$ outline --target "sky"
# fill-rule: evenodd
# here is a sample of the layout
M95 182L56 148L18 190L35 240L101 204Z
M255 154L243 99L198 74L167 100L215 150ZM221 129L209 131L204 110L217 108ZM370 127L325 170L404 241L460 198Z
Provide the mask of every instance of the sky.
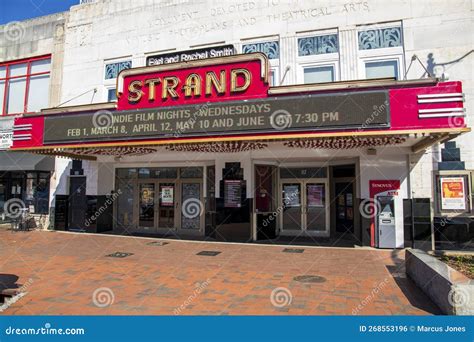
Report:
M59 12L66 11L73 5L79 4L80 0L0 0L0 25L2 25L14 21L19 21L50 14Z

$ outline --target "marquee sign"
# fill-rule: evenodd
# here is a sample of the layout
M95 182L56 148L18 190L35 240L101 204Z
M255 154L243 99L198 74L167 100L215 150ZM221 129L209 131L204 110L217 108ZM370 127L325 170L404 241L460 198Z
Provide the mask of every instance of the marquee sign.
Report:
M392 134L432 130L438 139L468 131L464 121L465 112L463 107L462 86L460 82L438 82L432 79L400 82L374 80L342 82L328 84L269 87L269 65L267 57L262 52L195 60L122 70L117 77L118 103L97 104L50 109L38 115L27 115L15 118L12 149L52 149L56 147L78 148L86 146L122 146L128 144L172 144L199 140L203 142L246 140L318 137L323 134L336 137L349 134L383 136L385 131Z
M359 129L389 126L389 111L386 105L385 110L374 115L373 106L382 106L388 99L388 91L368 91L366 92L296 96L221 103L211 103L195 106L164 107L151 110L89 113L74 115L49 116L45 117L44 144L88 141L92 142L108 140L129 140L157 138L175 138L183 136L203 136L238 134L244 132L271 133L294 131L314 131L324 129Z
M117 106L119 110L160 107L211 102L221 102L230 100L259 98L267 96L268 84L268 61L265 55L260 53L255 53L228 57L194 61L187 63L180 63L179 68L174 64L170 64L124 70L117 76L118 101Z

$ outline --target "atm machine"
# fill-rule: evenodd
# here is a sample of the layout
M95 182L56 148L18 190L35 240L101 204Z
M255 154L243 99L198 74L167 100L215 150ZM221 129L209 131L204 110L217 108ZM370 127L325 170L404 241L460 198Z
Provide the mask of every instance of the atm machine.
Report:
M403 240L403 204L401 196L398 193L398 191L388 191L375 195L376 211L375 221L377 234L377 246L380 248L403 248L404 241Z

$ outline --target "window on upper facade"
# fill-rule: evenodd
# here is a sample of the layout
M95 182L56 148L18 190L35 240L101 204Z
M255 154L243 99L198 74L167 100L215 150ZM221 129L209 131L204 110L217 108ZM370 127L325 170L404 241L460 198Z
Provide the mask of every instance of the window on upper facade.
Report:
M403 34L401 22L392 22L358 27L358 37L359 77L368 79L385 78L393 78L398 80L404 78L404 65Z
M123 70L128 69L132 67L132 62L133 61L129 60L128 61L124 61L112 63L109 63L105 65L105 77L104 75L105 80L113 79L117 78L118 74Z
M116 88L110 88L112 89L107 89L107 101L109 102L116 101L117 99L116 92Z
M304 68L304 84L316 83L335 82L334 67L332 66L319 66L317 67L308 67Z
M279 59L280 54L280 50L279 41L275 40L275 41L262 42L245 44L242 47L242 53L248 53L261 52L267 55L267 56L270 60L275 59Z
M398 70L399 68L397 60L383 60L381 61L365 62L365 66L366 76L367 79L384 78L393 78L398 79Z
M338 44L338 38L337 34L330 34L328 35L323 35L308 37L303 37L298 39L298 56L306 56L335 53L338 53L339 49Z
M297 66L297 83L302 84L308 84L334 82L338 80L339 76L339 48L338 33L337 28L317 31L297 33L296 41L297 54L296 58Z
M368 50L384 48L398 47L403 45L402 34L401 27L387 27L383 28L368 28L358 31L358 40L359 50Z
M43 108L48 107L49 101L49 90L51 63L50 57L33 58L26 60L0 63L0 115L28 113L38 112Z

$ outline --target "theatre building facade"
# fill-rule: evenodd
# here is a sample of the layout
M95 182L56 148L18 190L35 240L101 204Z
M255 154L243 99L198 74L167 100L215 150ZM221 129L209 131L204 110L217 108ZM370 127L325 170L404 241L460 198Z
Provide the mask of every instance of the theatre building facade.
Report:
M327 6L313 8L311 3L245 2L218 6L185 2L160 4L99 1L72 7L66 23L61 100L68 103L15 118L11 151L56 157L54 176L50 183L50 229L153 236L168 236L236 242L264 241L271 242L303 240L334 245L362 245L383 248L472 248L472 146L468 144L472 81L472 41L460 31L469 32L469 3L460 1L458 6L434 5L430 14L414 2L399 4L328 2ZM447 12L455 24L446 24L443 30L458 31L459 38L448 53L441 45L447 43L435 33ZM79 96L92 88L96 97L92 99ZM136 18L143 18L139 27Z

